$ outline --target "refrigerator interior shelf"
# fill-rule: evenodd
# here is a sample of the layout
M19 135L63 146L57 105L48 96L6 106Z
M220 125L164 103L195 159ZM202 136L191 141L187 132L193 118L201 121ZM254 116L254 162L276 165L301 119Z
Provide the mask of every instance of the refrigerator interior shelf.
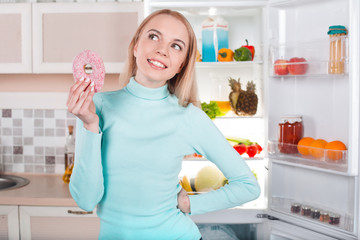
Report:
M304 219L309 220L317 224L333 228L339 228L349 232L353 232L354 226L354 217L348 213L333 209L326 206L321 206L317 204L308 202L302 202L298 200L284 198L282 197L272 197L271 202L271 209L291 216Z
M346 173L348 169L348 150L328 150L320 148L310 147L301 147L300 150L303 154L299 153L298 146L295 144L288 144L280 143L276 141L268 141L268 155L270 159L276 159L277 161L291 164L295 164L301 166L306 166L313 167L326 170L334 171L334 173ZM304 154L308 154L310 155L302 155Z
M288 63L290 62L282 63L277 63L273 62L272 66L270 68L270 76L273 77L318 77L343 76L348 74L348 61L342 61L344 62L339 61L335 62L325 61L307 61L306 63L308 67L303 69L304 62L296 62ZM339 70L338 73L329 73L329 64L343 64L343 70ZM292 74L289 69L289 66L293 68L299 67L299 70L294 70L300 72L302 74Z
M196 68L203 68L208 69L206 68L212 69L216 68L220 69L225 68L236 68L247 67L251 67L255 65L259 65L263 64L263 61L233 61L231 62L196 62Z
M188 155L183 158L183 161L209 161L208 159L202 156L200 156ZM245 153L240 156L246 161L260 161L264 160L263 156L261 155L255 157L251 157L251 158L246 155L246 153Z

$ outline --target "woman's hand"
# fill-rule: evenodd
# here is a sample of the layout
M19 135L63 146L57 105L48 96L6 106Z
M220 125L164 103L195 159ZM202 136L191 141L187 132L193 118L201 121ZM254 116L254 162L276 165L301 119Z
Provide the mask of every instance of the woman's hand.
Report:
M182 212L186 213L190 213L190 200L187 193L184 189L180 189L182 190L178 193L178 206L177 206Z
M90 81L87 77L86 79L82 78L73 85L70 90L67 102L68 111L78 117L82 121L85 128L90 131L97 133L99 133L99 118L96 113L95 105L93 101L94 91L94 83Z

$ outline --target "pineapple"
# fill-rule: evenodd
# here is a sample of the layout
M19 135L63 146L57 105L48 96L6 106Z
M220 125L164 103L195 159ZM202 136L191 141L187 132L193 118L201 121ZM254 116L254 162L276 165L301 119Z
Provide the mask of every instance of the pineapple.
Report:
M230 104L233 111L233 112L237 114L237 106L239 95L243 92L245 92L241 89L240 78L236 81L236 80L230 77L229 80L229 86L230 86L232 91L230 92L229 97Z
M238 115L255 115L257 111L258 99L258 97L255 92L256 88L255 82L251 81L247 83L247 87L246 91L243 91L243 93L239 95L238 100L236 106L236 110Z

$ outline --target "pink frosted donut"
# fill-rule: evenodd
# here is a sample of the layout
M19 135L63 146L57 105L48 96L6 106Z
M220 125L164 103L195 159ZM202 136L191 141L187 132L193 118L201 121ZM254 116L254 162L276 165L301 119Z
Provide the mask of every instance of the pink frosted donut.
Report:
M102 59L98 54L94 52L89 50L85 50L76 56L73 61L73 75L75 82L82 78L82 77L87 78L89 78L95 84L94 87L95 92L96 92L100 91L104 83L105 73L105 69L104 64Z

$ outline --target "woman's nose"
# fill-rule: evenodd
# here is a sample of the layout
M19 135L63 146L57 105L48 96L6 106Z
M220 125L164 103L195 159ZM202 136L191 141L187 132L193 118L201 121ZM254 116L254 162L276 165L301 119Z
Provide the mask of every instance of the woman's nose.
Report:
M168 56L168 52L167 49L166 44L159 44L158 48L157 49L157 53L163 56Z

